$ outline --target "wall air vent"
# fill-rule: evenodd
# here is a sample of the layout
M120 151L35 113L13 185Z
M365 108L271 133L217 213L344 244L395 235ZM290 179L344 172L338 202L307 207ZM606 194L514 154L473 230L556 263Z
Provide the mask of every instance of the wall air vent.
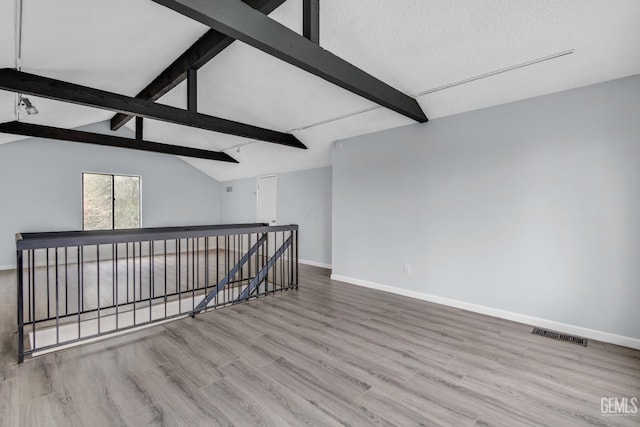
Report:
M549 338L567 342L587 347L587 339L575 336L565 334L540 328L534 328L531 334L542 336Z

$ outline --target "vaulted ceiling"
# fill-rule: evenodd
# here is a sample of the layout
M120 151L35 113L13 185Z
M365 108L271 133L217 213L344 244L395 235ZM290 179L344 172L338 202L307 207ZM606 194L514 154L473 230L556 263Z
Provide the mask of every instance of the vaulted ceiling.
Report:
M478 0L320 0L320 46L415 98L430 119L550 93L640 73L640 3L636 0ZM293 134L310 148L302 150L145 119L145 140L212 150L224 150L241 162L234 164L188 158L183 159L216 179L224 180L330 165L332 141L416 122L237 41L198 71L198 111L207 114ZM135 95L210 28L148 0L23 0L23 71L131 96ZM30 96L41 113L23 121L69 129L112 118L114 113ZM16 13L14 0L4 0L0 6L0 68L15 67ZM302 32L302 0L287 0L269 16L295 31ZM0 122L15 120L15 94L0 90ZM186 83L180 84L157 102L186 109ZM423 95L430 90L562 53L568 54ZM0 144L24 137L0 134Z

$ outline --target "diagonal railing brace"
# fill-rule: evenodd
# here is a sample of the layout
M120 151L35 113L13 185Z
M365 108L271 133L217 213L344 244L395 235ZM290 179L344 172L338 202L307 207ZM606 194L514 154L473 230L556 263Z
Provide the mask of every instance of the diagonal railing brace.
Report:
M264 233L262 236L249 250L229 272L203 299L194 309L191 315L192 317L205 309L213 298L221 291L249 260L267 240L268 234Z
M233 304L237 304L243 301L249 297L254 291L257 287L265 278L269 270L271 269L292 243L292 236L289 236L283 243L281 247L277 250L273 257L269 260L265 267L256 275L245 289L240 293L239 297L235 300Z

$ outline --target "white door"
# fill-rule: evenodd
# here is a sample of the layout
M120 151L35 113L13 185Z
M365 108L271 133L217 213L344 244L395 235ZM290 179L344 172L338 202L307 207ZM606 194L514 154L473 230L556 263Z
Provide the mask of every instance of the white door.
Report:
M270 225L277 225L277 176L268 176L266 177L257 178L257 222L263 223L267 223Z

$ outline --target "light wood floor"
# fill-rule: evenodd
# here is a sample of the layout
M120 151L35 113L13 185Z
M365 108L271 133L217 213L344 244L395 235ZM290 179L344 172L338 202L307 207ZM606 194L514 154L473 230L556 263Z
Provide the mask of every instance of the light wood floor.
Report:
M586 348L530 335L532 327L328 280L329 271L301 265L299 289L119 337L32 359L19 366L15 365L15 274L0 271L0 426L60 425L95 426L130 425L204 426L221 425L355 425L449 425L453 426L496 425L512 426L529 425L640 425L640 414L634 417L602 417L599 403L602 397L640 397L640 352L593 341Z

